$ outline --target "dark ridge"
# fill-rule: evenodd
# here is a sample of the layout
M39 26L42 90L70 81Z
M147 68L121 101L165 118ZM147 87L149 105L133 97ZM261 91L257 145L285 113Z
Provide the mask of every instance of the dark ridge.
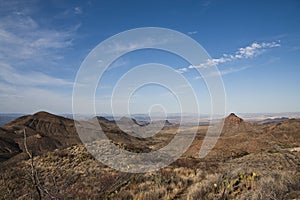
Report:
M20 149L18 144L14 141L13 140L8 138L0 137L0 162L7 160L12 157L21 152L21 149Z
M275 124L283 122L289 120L289 118L285 117L280 117L282 118L277 118L271 119L269 118L258 122L258 123L262 124L266 124L264 125L269 124Z
M107 119L107 118L100 116L95 117L99 120L98 121L110 123L108 122L112 122L112 121Z

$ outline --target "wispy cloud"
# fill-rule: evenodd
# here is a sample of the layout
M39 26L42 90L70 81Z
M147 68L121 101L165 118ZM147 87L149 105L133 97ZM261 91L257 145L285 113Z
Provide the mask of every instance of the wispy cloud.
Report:
M188 68L181 68L175 71L179 73L184 73L188 71Z
M110 70L125 66L126 66L130 63L129 60L128 60L124 58L121 57L119 58L112 63L107 70L109 71Z
M133 42L128 41L116 42L105 48L109 49L111 53L118 53L128 51L132 51L138 49L156 45L163 44L170 42L172 39L173 38L166 39L162 39L158 37L152 37L154 38L148 37L149 38L138 37L140 38L135 38L135 41Z
M30 16L22 12L12 12L0 18L0 57L1 61L9 62L15 62L21 60L23 61L30 60L30 62L41 61L45 61L45 57L49 61L58 60L64 58L59 54L59 50L67 48L73 45L73 38L76 32L80 25L76 25L68 28L64 30L59 30L48 28L46 28L41 25L34 19Z
M82 9L79 7L75 7L74 9L74 13L78 15L82 14Z
M53 77L40 72L31 71L23 72L18 71L9 65L1 63L0 64L0 80L15 86L72 86L74 82L70 82L63 79Z
M35 16L42 16L40 8L34 0L25 2L12 0L13 1L1 1L0 14L0 100L0 110L3 112L32 112L33 110L46 109L56 112L70 111L71 99L71 87L73 82L63 78L59 77L61 66L57 64L62 62L64 53L73 46L73 41L81 24L70 24L63 27L55 26L56 21L53 21L55 17L51 18L38 18ZM78 9L74 8L73 12L79 14L83 11L78 7Z
M208 59L207 61L196 66L192 65L188 67L189 69L198 68L204 68L214 66L216 66L223 63L227 63L235 60L242 59L252 58L257 56L263 52L267 49L281 46L279 42L267 42L259 43L255 42L250 45L242 48L240 48L233 54L223 54L223 56L219 58ZM187 71L186 68L181 68L183 69L179 69L179 71Z
M189 35L193 35L198 33L198 31L192 31L188 32Z
M222 76L237 72L242 71L249 68L249 66L244 66L246 67L235 68L231 68L217 71L213 71L208 74L206 74L206 77L219 76L221 75ZM201 79L204 77L200 76L197 76L196 79Z
M204 7L208 7L212 4L213 0L203 0L202 2L201 0L201 5Z

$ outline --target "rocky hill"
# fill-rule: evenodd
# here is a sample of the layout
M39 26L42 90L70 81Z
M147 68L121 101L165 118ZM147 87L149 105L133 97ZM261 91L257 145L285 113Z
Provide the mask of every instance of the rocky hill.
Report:
M24 132L25 130L27 144L28 148L32 151L33 154L39 154L47 152L59 148L64 148L75 144L79 144L80 140L75 129L73 120L66 118L58 116L45 112L39 112L33 115L29 115L18 118L11 122L1 127L0 136L0 141L3 145L1 149L1 159L2 161L14 156L18 153L24 152Z
M24 146L24 133L25 131L28 149L34 154L38 155L58 149L62 149L73 145L82 143L76 130L74 120L44 112L39 112L34 114L20 117L5 125L0 128L0 143L2 144L0 150L0 162L8 159L14 157L16 161L25 157L16 155L25 151ZM80 123L85 125L93 130L97 130L97 123L101 126L102 130L111 141L115 144L123 147L128 150L142 152L148 152L152 150L148 147L154 145L152 139L137 138L130 135L121 130L115 122L102 117L98 117L85 121L81 121ZM134 125L143 127L150 123L145 122L139 122L134 119L124 117L117 123L121 123L129 128ZM87 136L91 142L97 138L98 138L97 132L90 132ZM158 134L158 139L153 138L156 142L161 141L160 136L163 136ZM164 126L171 126L172 124L167 121ZM166 138L170 138L167 134L162 137Z

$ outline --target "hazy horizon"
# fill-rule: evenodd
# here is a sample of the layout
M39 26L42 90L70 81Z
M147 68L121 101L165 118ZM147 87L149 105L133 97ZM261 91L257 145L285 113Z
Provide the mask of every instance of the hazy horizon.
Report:
M256 115L268 115L273 116L278 115L283 117L286 115L299 115L300 118L300 112L279 112L255 113L248 113L230 112L226 112L225 116L229 115L229 114L233 113L237 115L249 116ZM47 112L52 114L61 116L66 115L73 115L73 113L58 113L52 112L45 110L39 110L39 111L24 113L0 113L1 116L10 115L31 115L35 114L39 112ZM145 116L150 116L149 113L129 113L131 114L123 113L110 114L108 113L97 113L91 115L102 116L118 116L116 117L125 116L136 116L140 115ZM168 117L178 116L182 116L180 115L187 116L196 116L199 114L195 113L168 113L166 114L170 116ZM200 117L208 117L212 114L208 113L200 113ZM84 113L78 113L74 115L80 115L87 116L92 114ZM154 113L153 117L159 117L163 115L164 114ZM215 114L215 116L224 116L221 114Z

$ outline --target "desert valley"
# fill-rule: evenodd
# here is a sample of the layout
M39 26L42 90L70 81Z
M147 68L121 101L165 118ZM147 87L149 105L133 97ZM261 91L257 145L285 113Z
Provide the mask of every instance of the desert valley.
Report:
M45 112L39 112L35 114L20 117L2 126L0 130L0 157L1 161L0 184L0 199L297 199L300 195L300 119L290 119L286 118L258 123L246 121L232 113L223 120L224 125L221 135L212 151L204 158L199 158L198 153L207 130L208 125L186 125L185 130L197 130L197 134L188 150L177 160L170 165L154 172L142 173L127 173L118 171L106 166L95 159L86 149L79 138L73 120ZM138 138L127 134L118 128L115 121L100 117L96 118L110 141L119 147L137 153L142 153L154 151L166 145L174 136L179 124L166 121L162 130L153 137L145 138ZM125 117L119 120L124 123L128 121L138 122ZM139 122L140 126L148 126L147 122ZM212 126L218 126L217 122Z

